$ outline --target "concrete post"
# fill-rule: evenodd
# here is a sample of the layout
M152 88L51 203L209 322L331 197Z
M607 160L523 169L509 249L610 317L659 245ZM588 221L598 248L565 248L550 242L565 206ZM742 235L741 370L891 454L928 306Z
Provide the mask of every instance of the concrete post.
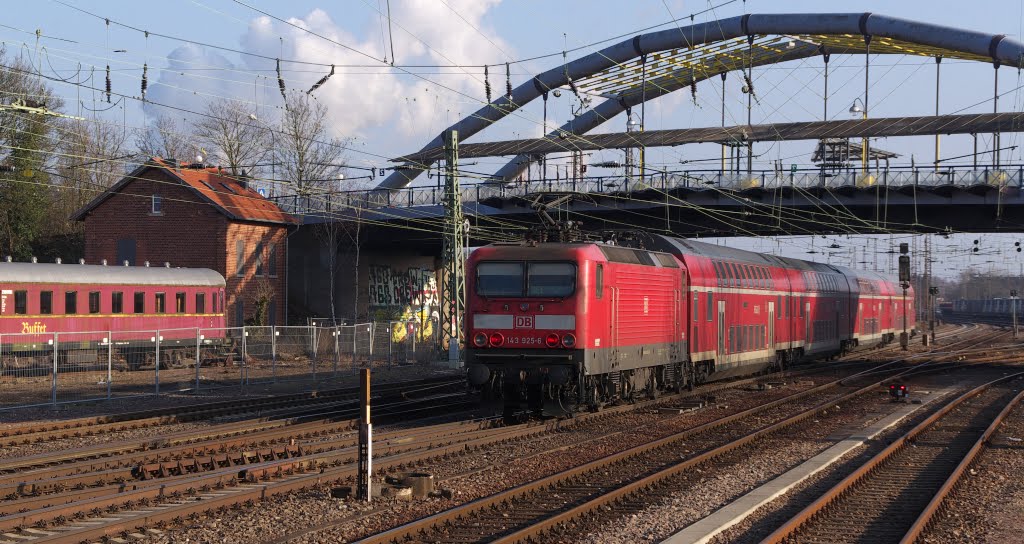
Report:
M358 445L359 451L357 478L357 498L368 502L372 500L372 491L371 487L372 477L372 431L370 398L371 400L370 381L370 368L360 369L360 419Z

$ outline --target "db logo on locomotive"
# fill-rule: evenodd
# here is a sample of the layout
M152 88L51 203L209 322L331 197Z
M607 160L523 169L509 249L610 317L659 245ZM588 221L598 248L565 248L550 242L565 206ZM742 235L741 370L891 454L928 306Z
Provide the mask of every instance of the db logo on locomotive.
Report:
M534 329L534 316L515 316L514 325L514 329Z

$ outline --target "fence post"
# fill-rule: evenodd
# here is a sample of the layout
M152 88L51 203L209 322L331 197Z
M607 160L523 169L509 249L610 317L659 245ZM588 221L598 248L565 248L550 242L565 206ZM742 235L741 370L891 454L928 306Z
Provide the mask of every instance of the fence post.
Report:
M340 359L340 345L339 341L340 333L340 328L336 325L333 332L334 340L334 365L332 375L336 378Z
M113 346L112 331L108 331L107 344L108 349L107 366L107 401L112 399L112 347Z
M201 329L197 327L196 330L196 349L194 369L195 369L195 393L198 394L200 389L200 377L201 355L201 343L203 338L201 334Z
M278 333L276 326L272 326L271 337L272 359L272 383L276 383L276 338Z
M246 353L247 351L247 340L248 332L247 328L243 326L242 329L242 340L240 356L241 360L240 385L243 387L248 384L248 370Z
M160 331L156 329L154 338L155 344L155 393L158 397L160 393L159 371L160 369Z
M57 385L58 363L58 355L59 333L54 333L52 338L53 348L52 380L51 381L51 400L54 407L56 409L57 401Z
M312 347L311 351L312 355L311 362L312 375L314 383L317 381L317 341L316 343L317 330L315 326L311 327L310 336L312 340Z

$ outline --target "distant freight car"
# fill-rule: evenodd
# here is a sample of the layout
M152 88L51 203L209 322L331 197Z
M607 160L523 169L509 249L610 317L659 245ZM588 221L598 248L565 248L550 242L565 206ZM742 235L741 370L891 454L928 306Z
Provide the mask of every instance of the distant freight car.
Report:
M593 243L541 243L497 244L477 249L470 257L467 270L467 357L470 384L504 400L506 417L513 417L524 397L530 410L540 411L548 399L564 407L583 405L595 409L605 404L677 389L724 377L781 368L805 358L830 359L853 350L892 342L914 314L912 289L905 298L896 281L876 273L746 251L659 235L647 235L626 247Z
M145 364L154 344L154 336L158 330L166 359L173 359L175 346L194 352L198 329L205 329L202 340L207 344L221 344L225 338L224 279L217 271L202 269L0 262L0 361L8 371L20 364L32 364L32 358L25 355L54 349L55 332L59 356L70 350L86 350L98 343L113 342L120 357L134 370Z

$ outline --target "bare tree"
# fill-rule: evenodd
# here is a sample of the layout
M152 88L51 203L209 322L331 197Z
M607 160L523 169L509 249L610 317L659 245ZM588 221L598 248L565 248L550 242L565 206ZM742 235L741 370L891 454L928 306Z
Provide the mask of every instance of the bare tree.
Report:
M294 93L288 96L286 111L282 117L275 149L276 161L280 164L285 180L293 183L296 193L304 196L333 189L338 180L343 168L341 161L345 153L347 141L330 136L327 107L303 93Z
M224 99L217 99L208 103L205 110L206 116L201 118L196 125L195 132L198 141L205 145L211 154L216 155L230 171L232 175L240 175L243 169L252 175L257 166L269 152L268 137L269 132L258 124L254 108L235 101Z
M161 115L152 121L146 128L136 132L135 139L135 146L139 153L147 157L159 157L167 159L184 160L191 160L197 149L187 128L178 124L173 118Z
M62 127L59 155L56 162L57 173L55 177L49 223L57 234L82 234L83 224L70 221L70 215L90 201L95 196L121 179L128 169L132 155L126 151L127 133L119 127L99 121L65 120Z

